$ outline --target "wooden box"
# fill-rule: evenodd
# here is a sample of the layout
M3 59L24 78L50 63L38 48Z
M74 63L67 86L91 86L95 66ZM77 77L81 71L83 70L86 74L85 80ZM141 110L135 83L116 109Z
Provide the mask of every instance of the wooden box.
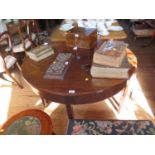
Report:
M78 46L76 47L86 49L91 49L95 47L96 46L97 38L97 33L96 29L90 28L86 28L76 27L67 32L66 37L66 45L70 47Z

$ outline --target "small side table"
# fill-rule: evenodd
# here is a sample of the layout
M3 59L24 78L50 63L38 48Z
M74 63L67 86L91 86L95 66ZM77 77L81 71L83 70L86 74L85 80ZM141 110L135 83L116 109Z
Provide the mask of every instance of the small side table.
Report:
M49 135L53 134L53 130L52 121L49 115L48 115L44 112L42 110L34 109L29 109L20 112L14 115L10 118L7 121L2 127L1 130L1 134L8 135Z

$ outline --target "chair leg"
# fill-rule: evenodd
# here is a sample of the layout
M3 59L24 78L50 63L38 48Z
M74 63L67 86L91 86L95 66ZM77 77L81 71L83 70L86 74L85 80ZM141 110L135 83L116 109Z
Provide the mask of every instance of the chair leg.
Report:
M21 88L22 90L23 86L11 75L11 73L8 69L5 71L8 76Z
M108 98L109 102L112 104L113 108L117 111L119 111L120 107L120 104L119 103L113 95L112 97Z
M20 72L21 74L22 72L22 70L18 62L15 63L17 64L15 64Z
M131 99L133 94L133 89L131 92L130 90L129 99Z

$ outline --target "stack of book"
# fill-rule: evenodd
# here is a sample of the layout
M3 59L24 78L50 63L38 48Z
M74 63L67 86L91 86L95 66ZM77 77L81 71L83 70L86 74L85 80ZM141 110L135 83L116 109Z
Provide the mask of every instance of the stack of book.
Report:
M131 67L131 65L129 64L127 56L126 51L127 44L122 41L115 41L111 40L113 41L108 41L102 44L100 48L94 52L93 61L90 72L92 76L92 77L101 78L110 78L123 79L127 79L129 76L128 72Z
M54 54L54 52L51 46L49 45L41 45L33 49L28 52L27 53L27 54L29 57L31 59L38 62L39 61L40 61L48 57L48 56L52 56L50 55Z

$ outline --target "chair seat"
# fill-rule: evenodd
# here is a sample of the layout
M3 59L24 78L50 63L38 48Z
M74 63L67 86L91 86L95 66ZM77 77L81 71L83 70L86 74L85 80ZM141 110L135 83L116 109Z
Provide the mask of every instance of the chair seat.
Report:
M22 52L24 51L23 44L21 43L19 44L14 46L13 49L13 53L17 53ZM25 39L25 47L26 49L30 48L31 44L31 42L27 39ZM36 34L33 33L32 36L32 41L34 41L36 37ZM4 50L7 52L10 51L10 47L8 47Z
M17 113L11 117L6 121L2 127L2 134L7 135L51 135L53 132L53 128L52 121L49 115L42 111L38 109L29 109L22 111L18 113Z
M8 69L12 67L16 62L16 58L10 55L9 55L4 58L4 59L6 63L6 65ZM5 67L4 69L2 57L0 57L0 72L5 72Z

